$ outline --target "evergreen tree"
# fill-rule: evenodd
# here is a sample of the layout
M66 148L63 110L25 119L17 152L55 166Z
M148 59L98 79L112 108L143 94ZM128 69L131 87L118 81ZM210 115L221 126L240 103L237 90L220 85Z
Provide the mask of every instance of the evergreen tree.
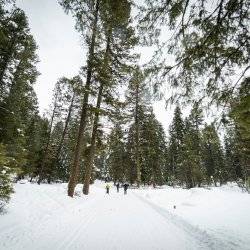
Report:
M136 173L137 185L139 187L141 183L141 166L140 137L140 133L143 113L148 112L148 105L150 104L150 100L149 91L144 80L145 80L145 76L139 67L136 67L132 77L130 80L126 96L126 102L128 103L128 107L131 119L133 119L133 124L131 132L133 135L133 141L134 161L136 169Z
M54 91L53 103L52 108L48 134L47 134L46 138L46 145L44 151L44 157L41 164L39 183L44 179L51 180L64 179L67 174L65 173L69 171L69 167L64 165L65 158L68 154L67 155L64 149L65 154L63 158L62 154L64 145L68 136L69 125L72 119L79 120L76 114L79 112L79 108L81 100L81 95L82 81L79 76L76 76L71 79L64 77L60 78L57 82Z
M181 157L183 150L184 133L185 129L184 120L183 122L181 111L179 105L175 108L173 121L170 126L169 133L170 137L169 148L168 155L169 153L169 161L168 166L169 164L169 170L171 177L169 178L173 185L176 179L177 179L181 180L180 176L182 175L181 170L183 167L182 157Z
M62 89L61 92L62 99L61 102L60 118L57 122L53 129L53 134L56 136L52 136L52 143L57 146L52 147L54 148L51 160L52 168L54 168L55 178L56 179L67 181L68 179L69 167L68 163L66 164L64 163L68 162L68 156L72 154L72 148L67 148L67 145L75 142L75 135L73 139L72 137L72 142L68 142L69 138L69 133L71 121L74 119L75 121L79 122L78 114L80 110L81 101L82 93L82 81L80 76L76 76L71 79L64 77L60 78L59 81Z
M154 188L157 185L162 185L164 181L166 175L165 162L165 152L166 148L165 135L164 131L160 123L156 120L151 108L149 107L145 110L143 106L141 106L138 113L139 127L139 137L137 142L136 122L132 123L129 130L127 141L127 158L128 158L126 166L126 177L131 183L138 182L137 173L137 161L139 160L140 165L141 177L141 182L145 184L153 184ZM136 147L139 153L137 156Z
M1 213L5 205L9 200L10 199L10 195L13 193L12 178L13 173L15 173L14 169L11 166L11 158L8 158L6 152L5 148L3 144L0 144L0 211Z
M55 86L53 96L53 101L51 115L49 123L48 133L46 139L46 143L44 151L44 155L42 160L41 165L39 172L39 177L38 184L39 184L44 180L46 175L48 181L50 182L51 173L52 169L51 168L51 164L49 164L53 158L53 151L51 148L51 138L53 130L53 128L56 118L60 117L61 116L62 102L62 86L60 81L58 81Z
M130 14L131 8L130 4L127 0L119 1L111 1L109 0L104 2L104 3L100 9L100 19L103 25L105 45L105 49L100 51L98 49L97 60L100 62L95 69L94 74L95 79L99 82L98 94L97 96L96 105L94 109L94 118L91 139L91 143L89 155L86 164L86 169L84 179L83 193L88 194L89 190L89 186L95 151L95 144L99 119L102 112L101 105L103 101L103 97L106 97L112 90L117 89L119 83L123 81L129 72L131 61L127 61L133 59L133 56L130 56L130 52L136 42L133 29L130 24ZM112 105L109 99L107 105Z
M0 23L0 35L1 33L0 43L0 102L7 95L9 90L13 82L19 81L25 77L28 72L29 76L29 79L33 84L37 74L34 64L35 65L37 61L36 53L35 55L36 46L35 42L30 34L28 25L27 18L22 10L18 8L14 8L9 12L5 10Z
M26 154L27 161L26 165L22 168L22 173L20 173L19 178L22 178L26 176L30 176L32 181L33 177L34 177L38 175L38 167L42 158L41 157L41 153L43 146L43 139L42 123L44 122L42 118L37 114L32 117L30 122L28 126L26 127L25 131L26 145L25 150L26 148L27 156Z
M250 77L245 78L240 87L236 97L232 101L231 106L230 117L233 119L238 140L237 147L240 153L241 166L243 166L243 170L244 180L250 190L250 156L249 158L250 152L250 96Z
M28 159L27 167L23 175L28 175L32 178L30 180L32 181L34 177L40 176L39 175L40 171L42 162L43 162L45 149L47 141L49 130L49 123L48 118L44 117L36 116L31 124L31 126L29 132L30 133L27 142L27 147L29 148L27 157Z
M217 0L212 2L203 0L199 1L179 0L155 0L157 1L145 0L140 7L141 21L140 19L141 35L148 43L156 42L160 43L159 49L152 61L152 74L155 75L156 71L163 77L168 77L168 81L172 87L177 89L171 100L186 97L190 102L190 98L211 97L212 102L228 104L230 99L236 91L243 77L249 70L250 47L249 40L249 15L250 1ZM162 28L162 27L167 26L169 30L174 32L169 41L163 39L159 42ZM168 57L168 53L175 56L175 64L170 65L166 65L165 59ZM232 78L235 74L236 69L241 71L240 77L234 82ZM227 82L231 77L232 83ZM198 88L199 93L197 96L197 89Z
M145 121L143 121L141 129L141 133L140 137L141 143L142 160L141 170L142 172L142 181L145 183L152 183L154 187L157 185L161 185L165 182L164 176L167 174L163 173L166 171L165 166L165 151L166 147L165 134L164 130L161 124L156 120L155 116L152 111L146 117Z
M185 121L185 131L183 141L183 145L182 162L183 162L181 170L182 182L186 183L186 187L191 188L197 185L201 187L204 178L205 172L202 162L202 145L200 129L203 119L202 111L197 104L195 104L189 116Z
M83 137L84 133L87 123L87 117L88 103L92 78L93 70L95 63L95 49L97 41L98 31L99 12L101 0L91 1L81 1L81 2L74 0L64 0L60 1L66 12L71 12L76 19L76 27L84 36L85 43L88 47L88 54L86 70L86 81L84 94L82 108L80 123L76 145L72 163L70 178L68 186L68 196L74 197L74 190L78 180L81 155L83 148Z
M243 170L241 164L241 157L238 146L239 144L239 137L234 127L231 127L227 129L227 132L224 140L225 150L225 161L226 167L228 174L228 181L236 181L238 182L243 179Z
M71 161L74 153L75 145L77 137L77 132L79 128L79 111L78 113L73 115L70 120L68 126L67 133L65 137L63 145L57 162L56 162L58 170L58 174L57 178L65 182L69 181L70 171ZM81 167L83 163L81 161Z
M206 125L204 129L203 130L202 136L203 150L203 160L206 171L207 181L210 185L212 181L216 186L218 181L221 184L225 183L227 179L227 173L226 171L224 158L223 151L220 141L220 140L216 131L214 125Z
M27 19L24 12L18 8L14 8L9 11L2 11L3 17L1 20L0 57L0 79L1 83L0 110L0 142L5 145L7 157L14 159L13 166L21 168L23 175L27 172L32 160L30 157L33 153L33 149L30 147L31 141L31 131L29 130L32 126L34 120L38 113L36 96L33 89L33 85L35 82L38 75L36 64L38 60L36 53L37 46L29 30Z
M126 157L125 150L124 134L120 125L118 124L116 125L115 125L111 132L109 136L108 145L109 148L108 151L107 166L109 170L110 176L114 182L122 182L125 178L124 174L125 172Z

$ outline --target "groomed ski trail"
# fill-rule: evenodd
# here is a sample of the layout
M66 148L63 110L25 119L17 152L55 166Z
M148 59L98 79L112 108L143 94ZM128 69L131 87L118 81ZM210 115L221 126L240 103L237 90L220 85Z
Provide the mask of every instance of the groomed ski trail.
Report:
M6 249L17 250L21 249L30 250L62 249L110 250L114 249L119 250L148 250L155 249L159 250L210 249L230 249L230 246L225 247L221 242L211 237L205 232L193 227L167 211L153 204L129 190L127 195L123 194L122 189L119 194L112 187L110 195L106 195L104 187L92 186L90 195L81 197L72 198L66 197L66 190L59 186L42 185L40 186L28 183L24 185L16 184L16 193L9 207L9 213L0 218L9 221L10 227L0 229L0 249Z

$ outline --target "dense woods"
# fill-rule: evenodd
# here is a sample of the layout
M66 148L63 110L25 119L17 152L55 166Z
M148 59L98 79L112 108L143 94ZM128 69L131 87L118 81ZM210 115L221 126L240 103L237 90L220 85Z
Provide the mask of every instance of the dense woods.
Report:
M55 84L52 101L48 113L40 115L37 98L33 88L39 73L36 67L39 60L37 45L30 31L25 12L13 5L13 1L0 1L0 208L8 201L13 190L12 183L23 178L39 183L68 182L68 195L73 197L75 188L78 183L83 183L83 192L86 196L91 190L90 185L96 178L116 182L129 182L139 187L143 185L169 185L187 188L224 184L228 182L237 182L242 188L250 188L250 79L247 75L250 55L249 15L250 1L218 0L212 7L202 0L192 3L187 0L167 0L146 1L139 6L137 1L121 0L98 0L92 1L60 0L59 3L66 13L72 15L75 21L75 26L87 51L87 62L79 71L79 75L72 78L63 75ZM173 121L166 132L154 113L153 106L156 96L161 96L161 89L166 84L172 91L169 100L174 108ZM155 55L147 65L140 65L137 49L145 44L157 47ZM221 115L212 121L208 122L206 110L214 104L218 105ZM175 33L168 43L161 37L161 30L164 26ZM166 61L168 54L175 55L175 65L169 65ZM241 71L235 81L235 71ZM186 106L190 107L190 112L186 112ZM161 115L167 117L168 110Z

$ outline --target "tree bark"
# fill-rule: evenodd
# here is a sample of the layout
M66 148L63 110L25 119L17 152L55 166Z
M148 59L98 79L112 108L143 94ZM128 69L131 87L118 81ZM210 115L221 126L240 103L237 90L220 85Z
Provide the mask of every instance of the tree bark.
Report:
M135 136L136 152L136 163L137 183L137 187L140 187L141 179L140 158L139 160L139 122L138 118L139 106L139 84L140 83L136 82L136 99L135 116L135 128L136 132Z
M82 107L80 124L78 134L77 141L75 149L73 161L72 161L70 177L68 185L68 196L73 197L76 184L77 184L79 173L79 166L81 154L83 146L83 138L86 125L87 121L87 117L88 101L91 82L93 68L93 64L95 47L96 40L97 26L100 0L96 0L94 17L91 41L89 49L89 53L87 67L87 75L86 79L85 90Z
M102 82L99 89L96 107L96 111L93 125L90 150L89 156L86 162L86 166L84 179L83 192L86 195L88 195L91 176L93 163L95 151L95 144L98 126L99 116L99 110L101 105L103 89L104 85L103 82Z
M86 167L85 172L83 190L83 194L88 195L91 176L95 151L95 144L98 126L99 116L102 99L103 91L106 79L107 79L106 74L103 80L102 78L100 85L98 93L96 108L92 132L91 143L90 149L90 153L86 163ZM110 43L110 39L111 31L107 38L106 50L105 53L104 62L104 66L105 68L108 62L109 52Z

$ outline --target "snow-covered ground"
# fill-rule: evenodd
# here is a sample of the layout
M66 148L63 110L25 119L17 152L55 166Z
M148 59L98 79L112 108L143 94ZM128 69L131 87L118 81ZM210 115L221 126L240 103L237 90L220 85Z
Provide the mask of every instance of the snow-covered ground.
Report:
M244 192L235 184L219 187L215 187L207 189L203 188L193 188L189 190L179 188L179 189L168 187L161 189L154 189L136 190L136 194L140 195L145 200L149 202L152 206L156 205L158 208L166 210L175 218L183 221L207 233L211 237L223 242L227 247L227 249L250 249L250 195Z
M0 249L14 250L19 249L32 250L43 249L85 249L89 250L98 249L134 249L166 249L170 250L197 249L250 249L250 195L242 192L235 186L227 186L210 189L196 188L188 190L165 187L161 189L152 189L128 190L126 197L122 192L118 193L112 187L110 195L105 195L104 183L96 182L91 188L89 196L77 196L73 199L66 196L67 184L40 185L27 183L14 185L16 192L7 208L8 212L0 216ZM80 195L81 186L77 187Z

